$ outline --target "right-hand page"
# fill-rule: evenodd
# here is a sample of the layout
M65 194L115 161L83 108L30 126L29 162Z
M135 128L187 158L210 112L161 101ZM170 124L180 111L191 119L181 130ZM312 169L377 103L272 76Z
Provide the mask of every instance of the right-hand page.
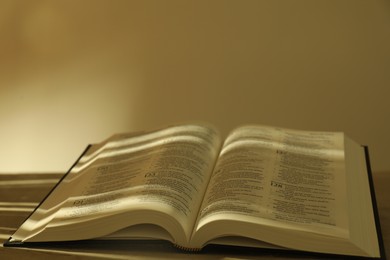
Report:
M342 237L348 237L348 219L345 183L344 144L344 135L340 133L297 131L273 127L261 126L246 126L234 130L227 138L223 146L200 211L197 229L210 222L220 219L233 218L240 221L246 221L260 223L267 225L276 225L280 228L292 229Z

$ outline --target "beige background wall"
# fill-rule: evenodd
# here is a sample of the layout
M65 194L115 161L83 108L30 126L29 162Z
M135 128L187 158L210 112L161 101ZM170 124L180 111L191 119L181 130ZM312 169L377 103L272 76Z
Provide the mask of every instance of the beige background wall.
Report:
M344 131L357 141L370 146L373 168L377 171L390 170L389 149L390 119L390 7L388 1L156 1L1 1L0 9L0 172L65 171L88 143L99 141L117 132L151 129L173 123L191 120L203 120L218 126L224 134L239 124L256 123L302 129Z

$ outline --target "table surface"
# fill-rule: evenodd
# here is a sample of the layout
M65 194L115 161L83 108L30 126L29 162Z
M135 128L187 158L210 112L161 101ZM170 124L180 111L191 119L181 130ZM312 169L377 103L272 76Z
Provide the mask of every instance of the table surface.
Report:
M303 257L302 255L290 254L286 254L263 250L250 250L223 248L212 248L201 253L186 253L177 250L167 243L157 241L153 242L128 241L104 243L102 242L98 243L94 242L76 243L62 246L34 248L11 248L3 247L2 243L10 237L17 228L57 182L63 174L47 174L0 174L0 259L23 259L27 257L31 259L53 258L58 259L89 259L93 258L124 259L137 259L141 258L154 259L179 259L183 258L200 259L276 259L295 259ZM381 225L385 247L386 255L390 255L390 172L374 172L373 176ZM308 255L304 259L316 259L315 255Z

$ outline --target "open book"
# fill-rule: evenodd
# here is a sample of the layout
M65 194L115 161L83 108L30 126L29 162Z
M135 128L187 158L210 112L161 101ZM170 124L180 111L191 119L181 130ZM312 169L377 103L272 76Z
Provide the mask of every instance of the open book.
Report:
M224 141L213 127L200 124L174 126L150 132L116 135L101 143L90 146L44 200L5 244L5 246L32 245L36 242L44 242L95 239L158 239L169 240L178 247L190 250L198 250L209 244L215 244L275 248L354 256L381 257L381 242L375 216L376 211L364 147L354 142L342 133L326 132L311 132L256 125L242 126L232 131Z

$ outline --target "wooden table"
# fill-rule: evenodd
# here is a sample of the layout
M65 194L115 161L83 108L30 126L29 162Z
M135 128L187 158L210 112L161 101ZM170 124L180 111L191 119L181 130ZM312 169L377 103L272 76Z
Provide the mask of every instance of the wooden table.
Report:
M262 250L257 250L248 252L242 249L212 248L204 252L195 254L182 252L177 250L167 243L161 242L144 242L134 241L112 242L108 243L104 242L96 243L87 242L70 244L65 246L61 246L29 249L25 248L3 248L2 243L10 237L16 229L56 183L63 174L0 174L0 259L92 259L96 258L121 259L180 259L184 258L199 259L243 259L281 259L302 258L302 255L289 255ZM385 247L386 255L390 255L390 172L377 172L373 174L382 231ZM305 260L315 258L315 256L304 256Z

